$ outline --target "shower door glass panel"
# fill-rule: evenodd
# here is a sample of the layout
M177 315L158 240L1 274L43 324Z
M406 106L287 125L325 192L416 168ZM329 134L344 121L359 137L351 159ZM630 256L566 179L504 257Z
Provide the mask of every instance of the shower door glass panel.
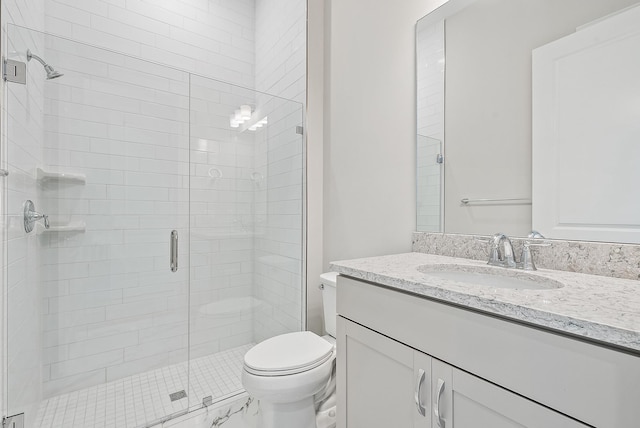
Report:
M27 48L65 75L48 81L42 65L32 60L27 63L27 85L6 83L7 95L7 180L7 282L8 286L7 335L7 413L26 412L27 427L142 426L187 409L189 398L169 394L188 390L189 182L189 74L123 55L18 27L9 26L7 57L26 62ZM36 211L49 215L49 229L38 221L33 232L26 233L23 226L23 204L28 198L35 203ZM170 236L173 229L179 233L178 271L170 271Z
M303 109L300 103L197 76L191 76L191 186L190 204L191 208L191 278L190 343L192 391L189 405L195 405L209 395L216 401L242 392L241 375L244 353L254 344L275 335L303 329L303 203L304 145L302 133Z
M443 230L442 217L443 160L442 153L442 141L421 135L417 135L417 158L416 173L417 181L416 185L417 199L417 230L425 232L439 232Z

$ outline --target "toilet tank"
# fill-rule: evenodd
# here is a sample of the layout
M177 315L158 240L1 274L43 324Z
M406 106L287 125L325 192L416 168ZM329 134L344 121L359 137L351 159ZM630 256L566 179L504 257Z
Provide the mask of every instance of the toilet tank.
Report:
M328 272L320 275L320 279L322 286L322 294L324 318L324 324L327 334L335 338L336 336L336 280L338 273L336 272Z

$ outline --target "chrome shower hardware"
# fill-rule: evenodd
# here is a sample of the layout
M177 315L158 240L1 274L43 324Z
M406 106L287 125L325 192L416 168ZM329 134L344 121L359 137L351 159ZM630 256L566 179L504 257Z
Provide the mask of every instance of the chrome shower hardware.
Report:
M178 269L178 234L177 230L172 230L170 234L170 268L171 272L176 272Z
M42 58L34 54L29 50L27 50L27 60L31 62L31 59L35 59L42 64L46 72L47 76L47 80L54 79L63 76L63 74L57 71L51 66L45 62Z
M22 84L26 84L26 63L15 60L7 59L3 58L3 78L5 81Z
M27 200L24 204L24 228L26 233L30 233L34 228L35 222L39 220L44 220L44 225L45 229L49 229L50 225L48 215L39 213L35 211L35 205L31 200Z

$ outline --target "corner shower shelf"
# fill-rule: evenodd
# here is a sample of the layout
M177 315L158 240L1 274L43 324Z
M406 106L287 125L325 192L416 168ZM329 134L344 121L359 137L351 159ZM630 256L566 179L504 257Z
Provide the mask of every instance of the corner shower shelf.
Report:
M36 177L37 181L42 182L54 182L52 181L64 182L80 184L86 184L86 175L78 173L66 173L46 171L40 168L37 168L36 173Z
M36 224L36 232L38 235L43 234L65 232L73 232L82 233L86 231L86 223L83 221L78 221L74 222L71 222L67 224L55 225L56 224L51 225L49 229L46 229L43 224L39 223Z

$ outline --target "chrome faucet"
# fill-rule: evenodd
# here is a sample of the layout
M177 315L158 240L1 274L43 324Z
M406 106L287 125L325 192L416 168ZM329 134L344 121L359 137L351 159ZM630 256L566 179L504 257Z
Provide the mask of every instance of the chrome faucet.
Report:
M493 236L488 264L490 265L511 268L517 268L517 263L515 259L513 247L511 240L504 234L500 233L497 233Z
M516 268L526 270L537 270L532 257L531 247L539 247L550 246L550 243L535 243L530 240L540 240L545 238L539 233L533 230L523 243L522 253L519 263L515 258L513 246L511 241L505 234L497 233L488 241L491 245L488 264L490 265L508 268ZM487 242L484 238L482 241Z

